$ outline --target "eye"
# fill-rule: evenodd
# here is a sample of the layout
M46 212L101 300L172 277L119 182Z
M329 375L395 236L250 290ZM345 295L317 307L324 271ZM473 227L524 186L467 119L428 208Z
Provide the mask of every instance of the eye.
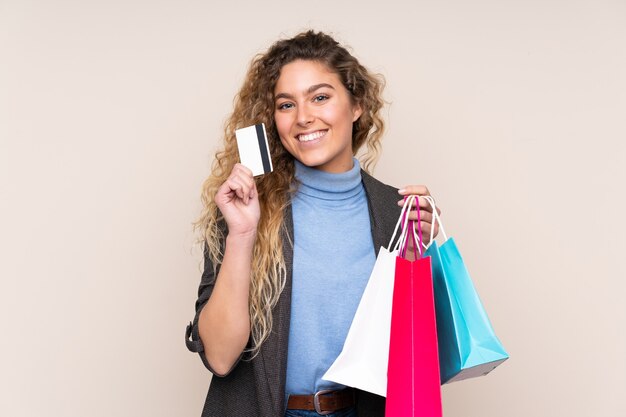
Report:
M329 99L329 96L324 94L319 94L321 95L316 95L313 100L315 102L322 102Z
M277 107L278 110L286 110L290 109L294 107L293 103L287 102L286 102L279 104Z

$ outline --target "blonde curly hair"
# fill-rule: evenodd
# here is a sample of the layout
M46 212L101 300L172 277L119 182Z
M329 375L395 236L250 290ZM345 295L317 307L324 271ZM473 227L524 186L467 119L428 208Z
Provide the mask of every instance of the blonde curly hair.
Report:
M371 73L343 47L329 35L311 30L301 33L292 38L277 41L264 53L256 55L252 60L244 82L234 101L234 108L224 127L223 148L216 153L211 174L204 182L201 196L203 208L200 218L193 225L200 234L199 242L205 246L205 252L215 267L223 261L224 221L214 200L217 190L226 180L239 160L234 130L254 124L265 123L268 141L274 169L272 173L255 178L260 203L261 213L253 255L249 301L252 343L248 350L251 358L255 356L272 330L272 312L286 283L286 268L281 231L284 227L284 211L290 203L290 193L294 191L294 157L286 151L281 143L274 120L274 90L283 66L297 60L315 61L323 64L330 70L336 73L350 94L353 101L361 106L363 113L353 125L352 142L354 155L365 145L365 150L360 157L363 168L369 172L378 158L384 123L380 114L384 103L382 96L385 81L381 75Z

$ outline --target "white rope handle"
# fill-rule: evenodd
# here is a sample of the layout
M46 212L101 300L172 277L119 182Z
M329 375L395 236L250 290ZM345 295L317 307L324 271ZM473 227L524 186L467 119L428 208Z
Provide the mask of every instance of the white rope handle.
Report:
M405 199L403 206L392 236L388 246L388 251L393 251L398 250L406 245L409 235L408 226L410 221L409 218L409 213L414 203L418 205L418 197L415 195L408 195ZM420 245L420 240L414 227L411 227L416 248L421 256L423 255L423 241ZM391 246L397 235L399 229L400 233L398 240L394 246Z
M409 195L405 200L399 217L394 229L391 239L387 248L391 251L398 249L400 247L400 243L403 239L404 231L406 228L406 224L408 221L408 215L405 216L406 212L410 209L412 203L415 199L415 196ZM402 232L398 241L392 249L392 244L396 237L397 233L399 229L402 230ZM401 228L400 227L403 219L403 217L405 221Z
M428 245L424 245L424 249L428 249L434 240L434 236L435 224L437 223L439 224L439 228L443 237L444 237L444 241L448 239L446 234L440 217L437 211L437 208L434 199L430 196L423 196L429 203L433 210L433 221L430 234L430 240Z

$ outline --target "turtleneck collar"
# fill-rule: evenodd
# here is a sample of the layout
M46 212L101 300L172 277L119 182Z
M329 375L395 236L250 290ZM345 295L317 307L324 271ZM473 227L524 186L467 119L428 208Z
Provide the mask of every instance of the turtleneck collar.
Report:
M297 192L306 195L326 200L344 200L356 196L362 189L362 181L359 161L353 157L353 167L348 171L340 173L330 173L306 166L297 160L295 160L295 178L299 182Z

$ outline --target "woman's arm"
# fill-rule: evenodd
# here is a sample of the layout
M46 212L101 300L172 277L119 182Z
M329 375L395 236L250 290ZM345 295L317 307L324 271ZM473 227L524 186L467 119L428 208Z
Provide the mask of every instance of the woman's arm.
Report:
M257 228L260 216L260 209L257 192L252 172L244 166L237 164L229 177L219 189L215 197L215 202L223 215L228 227L223 260L211 296L200 313L198 321L198 332L204 347L204 351L207 361L218 377L227 374L239 358L249 339L250 333L249 304L249 292L252 267L253 250L256 239Z
M250 332L249 308L248 303L252 258L252 254L256 233L249 236L239 236L227 235L223 261L211 296L200 313L198 321L198 329L200 338L203 342L205 355L208 362L217 375L224 375L229 372L240 356L248 341Z

